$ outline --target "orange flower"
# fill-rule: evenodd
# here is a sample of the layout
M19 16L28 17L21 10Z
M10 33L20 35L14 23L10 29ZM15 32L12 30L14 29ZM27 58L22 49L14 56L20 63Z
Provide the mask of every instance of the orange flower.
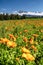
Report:
M37 51L37 48L33 45L30 47L35 51Z
M28 30L24 30L24 32L28 32Z
M13 36L15 35L9 34L10 39L14 39L12 40L16 41L16 38Z
M11 34L9 34L10 38L14 38L15 37Z
M19 33L22 34L22 32Z
M0 43L2 43L1 37L0 39Z
M1 38L1 40L3 43L7 43L9 40L6 38Z
M16 58L17 61L19 61L19 58Z
M38 37L40 35L36 34L33 34L34 37Z
M29 44L34 44L34 42L33 38L30 38L29 42L31 43Z
M22 50L22 52L26 53L30 53L30 52L27 48L23 47Z
M17 46L18 45L14 42L11 41L7 42L7 46L12 47L13 48Z
M23 53L22 56L24 58L29 61L34 61L35 60L34 56L30 55L32 54L27 54Z
M14 37L14 41L16 41L16 37Z
M16 47L18 45L16 43L11 41L6 38L2 38L0 39L1 43L5 44L10 47Z
M43 33L43 30L40 31Z
M27 43L28 41L29 40L25 37L24 36L23 41Z
M1 44L3 42L1 41L0 41Z

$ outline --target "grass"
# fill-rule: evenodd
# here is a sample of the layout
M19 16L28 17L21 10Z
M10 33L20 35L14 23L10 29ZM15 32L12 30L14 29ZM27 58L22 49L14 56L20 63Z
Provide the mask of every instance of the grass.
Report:
M43 19L25 19L21 20L8 20L0 21L0 65L43 65ZM30 55L30 61L29 59L29 55L27 58L27 54L33 55L32 56L36 59L34 60L33 61ZM27 48L25 49L31 52L29 53L28 53L25 51L23 50L22 52L22 48ZM14 46L10 47L12 46L10 44L9 46L9 41L10 43L11 44L15 43L17 46L16 47ZM23 53L25 53L26 57L23 56L22 58ZM8 40L10 40L6 42L5 41L6 41L5 38ZM11 36L9 36L10 33ZM4 39L4 41L2 40ZM15 40L16 38L16 42Z

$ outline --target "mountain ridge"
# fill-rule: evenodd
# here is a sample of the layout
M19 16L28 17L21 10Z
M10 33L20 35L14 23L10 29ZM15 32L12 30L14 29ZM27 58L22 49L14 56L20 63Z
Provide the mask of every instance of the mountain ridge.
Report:
M29 12L25 11L20 11L22 10L18 11L13 11L12 13L8 13L9 15L12 14L23 16L23 15L30 16L28 15L33 16L43 16L43 12L37 12L39 11L35 12L31 12L27 11ZM3 12L0 12L0 14L3 14ZM5 15L7 14L5 13L4 13Z

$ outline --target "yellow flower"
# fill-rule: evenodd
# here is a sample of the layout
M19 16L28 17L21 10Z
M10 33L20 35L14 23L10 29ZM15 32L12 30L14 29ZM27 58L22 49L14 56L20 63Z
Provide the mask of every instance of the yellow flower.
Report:
M22 50L22 52L26 53L30 53L30 50L26 49L28 48L23 47Z
M15 35L9 34L10 39L14 39L12 40L16 41L16 38L13 36Z
M40 35L36 34L33 34L34 37L38 37Z
M28 32L28 30L24 30L24 32Z
M23 53L22 56L24 58L29 61L34 61L35 60L34 56L30 55L32 54L27 54Z
M23 41L27 43L28 41L29 40L25 37L24 36Z
M29 44L34 44L34 42L33 38L30 38L29 42L31 43Z
M3 43L7 43L9 40L6 38L1 38L1 40Z
M11 41L7 42L7 46L12 47L12 48L17 46L18 45L14 42Z
M22 32L19 33L22 34Z
M17 61L19 61L19 58L16 58Z
M33 45L30 47L35 51L37 51L37 48Z

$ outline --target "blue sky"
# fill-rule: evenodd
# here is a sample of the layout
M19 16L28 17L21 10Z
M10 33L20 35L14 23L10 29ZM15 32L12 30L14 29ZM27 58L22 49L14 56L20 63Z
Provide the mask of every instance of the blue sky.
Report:
M26 11L36 11L43 12L43 0L0 0L0 12L6 12L11 13L12 12L21 10Z

